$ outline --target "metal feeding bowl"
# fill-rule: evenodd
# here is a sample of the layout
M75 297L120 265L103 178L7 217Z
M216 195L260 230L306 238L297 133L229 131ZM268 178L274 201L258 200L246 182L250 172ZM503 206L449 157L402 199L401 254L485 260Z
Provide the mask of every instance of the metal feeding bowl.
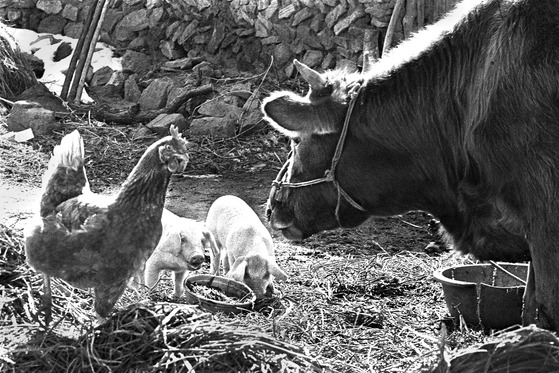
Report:
M238 313L253 309L256 298L255 294L248 286L241 282L225 277L201 274L192 276L186 279L185 286L185 297L188 303L198 305L202 309L212 312Z
M510 263L492 263L488 264L465 265L440 269L434 272L434 278L442 284L446 305L452 317L457 321L462 317L469 326L482 326L489 329L503 329L522 322L521 318L524 292L528 269L528 264Z

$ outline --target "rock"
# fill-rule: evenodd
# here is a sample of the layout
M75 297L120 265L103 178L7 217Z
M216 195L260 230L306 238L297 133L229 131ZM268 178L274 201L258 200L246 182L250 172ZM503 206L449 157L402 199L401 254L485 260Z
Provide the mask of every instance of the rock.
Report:
M56 14L52 14L42 19L40 23L39 23L37 31L40 33L57 34L62 34L62 33L67 22L67 20L60 15Z
M354 61L346 59L341 59L343 60L338 61L336 65L336 69L340 69L344 70L348 73L358 72L356 71L358 70L357 65Z
M96 101L103 102L113 102L122 100L120 93L116 87L112 85L99 85L95 86L88 87L87 91L89 95L96 99Z
M275 63L280 67L282 67L293 59L293 55L292 54L289 45L288 45L284 43L280 43L275 46L273 54L274 55Z
M312 68L317 66L321 63L324 56L322 51L316 50L308 50L305 54L302 60L303 63Z
M188 128L188 124L187 121L182 114L175 113L171 114L161 114L145 126L159 135L163 136L168 134L170 126L173 125L177 127L180 133Z
M77 39L79 38L84 26L83 23L79 22L68 22L65 26L63 31L65 36L71 37L72 38Z
M147 138L149 138L153 136L153 131L152 131L144 125L140 124L133 130L132 135L132 140L137 140Z
M149 26L150 29L158 27L160 25L163 18L165 14L164 8L162 7L157 7L152 10L148 20ZM147 5L147 9L150 9L149 5Z
M62 16L67 19L73 22L77 22L79 13L79 8L76 6L72 4L66 4L62 12Z
M335 57L333 53L328 53L322 62L321 67L324 70L332 69L335 65Z
M299 11L294 15L292 23L292 26L295 27L305 20L309 18L313 15L312 11L307 7L305 7Z
M212 64L206 61L203 61L192 68L192 71L198 75L200 77L218 77L216 73L216 72L212 66Z
M230 95L234 95L239 97L246 101L248 98L252 96L251 85L250 81L246 83L237 83L232 86L229 90L228 94Z
M27 62L31 68L37 78L40 79L43 75L45 70L44 67L44 61L38 57L33 54L22 52L22 56Z
M183 70L187 70L192 68L196 65L202 62L203 62L203 58L199 57L187 57L176 60L165 62L162 66L169 69Z
M60 127L56 120L54 112L43 108L39 104L29 101L15 101L10 113L7 117L7 125L8 131L19 132L31 128L36 135L44 135L52 133L56 129Z
M242 109L243 113L240 123L240 133L259 131L267 128L267 125L262 121L263 117L262 111L260 109L261 103L257 98L253 96L246 102Z
M69 111L65 105L61 98L55 95L42 83L39 83L27 89L15 98L15 101L26 101L33 102L43 108L54 112L58 112L65 113Z
M138 52L129 50L122 56L122 68L124 72L138 73L142 73L151 70L151 59L148 55Z
M108 85L114 86L119 93L119 94L123 91L124 85L126 79L126 75L121 71L114 71L111 76L107 84Z
M62 10L62 4L61 0L38 0L36 7L41 10L48 14L57 14L61 12Z
M102 26L102 29L110 33L114 30L117 24L121 21L124 16L123 12L119 10L115 9L108 9Z
M127 49L136 51L140 51L147 47L148 45L147 41L146 41L145 37L141 36L133 39L129 44L127 48Z
M351 14L343 19L334 26L333 30L336 35L338 35L343 31L347 29L350 25L358 19L365 15L365 12L360 8L356 8Z
M215 137L228 138L235 136L236 121L229 118L205 117L203 118L198 118L193 120L190 126L189 132L193 135L204 136L210 135Z
M130 76L125 80L124 87L124 99L133 102L138 102L141 96L141 92L137 84L136 80L136 76L135 74Z
M73 50L71 44L68 42L61 42L58 46L54 54L53 59L54 62L58 62L71 55Z
M139 9L128 14L124 16L120 22L118 23L117 28L121 28L131 32L135 32L143 30L149 27L149 21L147 15L147 9Z
M235 106L216 100L207 101L198 108L198 113L201 115L215 117L225 117L238 119L242 113L242 109L237 106Z
M138 102L142 110L154 110L164 108L166 105L168 96L168 92L172 89L173 85L173 79L166 77L162 78L156 79L150 83L148 87L143 91Z
M346 11L347 10L346 5L342 4L339 4L331 11L326 15L325 20L326 24L329 29L333 29L334 25L338 20Z
M91 87L102 85L104 85L108 83L113 73L113 69L107 66L104 66L99 69L94 73L92 78L89 84L90 84Z
M171 60L175 60L179 59L184 56L184 51L183 49L178 47L175 42L168 40L162 40L160 43L159 48L162 54L162 55Z

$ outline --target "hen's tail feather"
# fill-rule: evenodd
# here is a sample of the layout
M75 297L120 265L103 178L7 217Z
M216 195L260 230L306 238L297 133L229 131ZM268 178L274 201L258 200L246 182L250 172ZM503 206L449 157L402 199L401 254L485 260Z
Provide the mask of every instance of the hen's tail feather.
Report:
M43 178L43 193L41 198L40 215L45 216L52 212L60 203L84 193L84 188L89 191L89 185L85 171L84 164L84 145L82 137L77 130L76 130L62 138L60 145L55 146L52 157L49 161L48 168Z

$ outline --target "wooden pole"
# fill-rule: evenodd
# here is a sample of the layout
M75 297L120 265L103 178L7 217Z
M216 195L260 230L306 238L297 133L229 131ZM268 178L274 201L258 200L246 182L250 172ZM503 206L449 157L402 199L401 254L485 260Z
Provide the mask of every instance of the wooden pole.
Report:
M406 39L410 36L414 29L414 22L417 17L417 0L406 0L406 7L405 14L402 21L403 25L404 38Z
M387 53L391 46L396 25L397 22L404 4L404 0L397 0L388 26L387 31L384 42L382 53L383 57Z
M102 26L105 16L108 7L110 2L109 0L100 0L103 4L101 13L95 28L94 34L92 38L86 58L85 63L85 67L86 71L90 65L94 51L95 51L96 45ZM82 71L77 88L76 94L74 97L74 103L77 104L81 102L81 97L85 82L85 79L87 74Z
M362 72L365 73L369 71L371 66L379 57L378 45L378 41L379 33L377 29L366 29L364 33L363 48L363 59Z
M424 24L425 10L425 5L424 1L426 0L418 0L417 5L417 25L418 29L419 29L423 28Z
M94 33L104 6L106 0L97 0L95 7L94 15L87 31L82 50L80 51L79 58L67 99L68 102L73 102L76 96L77 87L80 79L83 74L84 76L84 68L86 60L86 55L89 49L91 42Z
M83 48L84 42L90 28L96 8L93 5L89 10L88 14L73 53L70 63L66 72L65 78L62 90L60 95L63 100L67 102L69 88L74 74L77 62Z

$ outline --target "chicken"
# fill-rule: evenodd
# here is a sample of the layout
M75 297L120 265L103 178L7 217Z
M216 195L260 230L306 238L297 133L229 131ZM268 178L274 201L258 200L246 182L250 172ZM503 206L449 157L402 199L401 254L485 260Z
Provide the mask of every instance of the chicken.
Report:
M101 320L108 317L118 299L123 293L131 277L143 267L159 241L162 231L161 219L168 185L172 173L181 173L188 163L187 142L179 134L175 127L170 128L171 135L161 139L150 146L145 152L117 193L111 197L95 194L90 191L84 165L84 147L82 138L77 130L65 136L54 151L44 178L39 213L25 228L25 249L27 263L36 270L43 273L44 281L43 303L46 325L51 319L50 276L57 277L78 288L94 288L95 310Z

